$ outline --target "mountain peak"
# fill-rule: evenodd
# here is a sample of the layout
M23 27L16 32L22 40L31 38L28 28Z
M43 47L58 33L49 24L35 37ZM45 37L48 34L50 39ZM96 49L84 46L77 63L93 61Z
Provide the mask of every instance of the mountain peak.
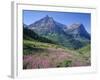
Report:
M47 15L42 19L50 20L54 21L53 18Z
M75 23L71 25L68 29L68 30L72 31L77 30L79 32L83 32L81 31L87 32L83 24L77 23Z
M54 23L54 19L51 17L47 15L40 20L40 21L44 23Z
M82 27L84 27L83 24L77 23L72 24L69 28L70 29L76 29Z
M83 24L81 24L77 23L79 24L75 23L71 25L68 29L69 34L73 34L75 37L79 35L81 37L83 37L89 40L90 40L90 36L86 29L85 28Z
M49 16L47 15L44 17L49 18Z

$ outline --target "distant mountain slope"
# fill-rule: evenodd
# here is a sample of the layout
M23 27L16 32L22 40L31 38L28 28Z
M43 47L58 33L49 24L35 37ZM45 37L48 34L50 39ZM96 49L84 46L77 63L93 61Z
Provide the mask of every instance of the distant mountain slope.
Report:
M44 37L42 37L37 34L33 31L27 28L23 28L23 38L27 40L34 40L47 43L54 43L55 45L55 42Z
M43 18L37 21L36 22L29 25L29 29L34 30L36 32L41 35L45 35L51 33L55 33L62 34L63 30L66 26L67 25L64 25L55 21L52 17L49 17L48 15Z
M67 29L67 33L70 34L76 39L80 40L81 39L90 40L90 34L85 30L87 29L85 29L83 24L73 24Z
M59 44L60 45L64 46L65 47L71 48L72 49L76 49L80 48L84 46L88 43L90 43L90 36L88 32L86 30L83 24L72 24L69 29L67 26L56 21L51 17L48 16L48 15L43 18L33 23L28 26L28 29L33 31L37 34L42 37L44 37Z

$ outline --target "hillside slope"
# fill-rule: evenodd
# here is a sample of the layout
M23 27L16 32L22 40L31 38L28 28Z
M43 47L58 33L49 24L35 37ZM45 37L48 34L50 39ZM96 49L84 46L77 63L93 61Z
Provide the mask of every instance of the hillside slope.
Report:
M42 68L47 68L62 67L68 67L83 66L88 66L90 65L89 56L86 55L91 55L86 51L89 51L90 48L86 47L82 48L77 51L71 50L67 48L60 45L58 45L54 43L51 41L48 42L47 40L49 40L45 38L45 41L44 38L39 36L36 34L32 31L28 30L29 32L27 35L25 31L24 30L23 47L23 69L27 69ZM34 36L32 35L31 37L30 33L32 33L32 34L34 33ZM26 28L25 30L27 30ZM44 39L41 39L42 38ZM87 54L84 54L85 53Z
M23 69L28 69L43 68L49 68L64 67L73 67L77 66L75 67L79 66L77 67L82 66L89 66L90 64L82 54L81 56L78 52L70 50L64 47L49 43L46 43L35 41L24 40L23 45L24 45L23 54L24 54L23 57Z

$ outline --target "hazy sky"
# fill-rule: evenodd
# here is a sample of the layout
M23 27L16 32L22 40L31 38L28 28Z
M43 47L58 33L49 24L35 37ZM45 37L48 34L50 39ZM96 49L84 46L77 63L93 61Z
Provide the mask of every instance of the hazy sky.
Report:
M45 11L41 11L27 10L23 10L23 23L27 25L28 25L35 22L36 21L46 16L47 15L51 17L53 17L54 20L61 23L66 25L69 26L74 23L82 23L85 27L88 32L91 33L91 14L89 13L84 13L70 12L57 12Z

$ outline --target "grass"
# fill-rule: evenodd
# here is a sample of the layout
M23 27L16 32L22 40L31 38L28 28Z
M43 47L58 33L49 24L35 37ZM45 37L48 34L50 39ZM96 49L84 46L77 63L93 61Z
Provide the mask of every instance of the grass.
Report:
M89 43L88 45L78 50L79 53L81 54L85 54L90 53L90 50L91 48Z
M24 40L23 43L23 52L24 50L23 54L24 52L23 61L23 69L27 69L40 68L47 68L62 67L66 67L79 66L83 66L90 65L90 57L89 59L90 53L90 45L87 46L76 51L74 50L69 50L69 49L59 45L48 43L41 42L34 40L30 41L32 40Z
M25 45L29 45L30 47L43 48L51 48L49 47L57 48L58 46L54 44L46 43L40 42L33 40L35 41L24 40L23 44Z
M44 51L49 48L53 48L58 49L56 48L60 48L62 47L54 44L40 42L34 40L32 41L28 40L24 40L23 43L23 48L25 56L27 54L32 54L37 52L40 53Z
M91 47L89 43L88 45L78 50L78 51L81 57L82 56L86 61L86 62L90 64L91 62Z

